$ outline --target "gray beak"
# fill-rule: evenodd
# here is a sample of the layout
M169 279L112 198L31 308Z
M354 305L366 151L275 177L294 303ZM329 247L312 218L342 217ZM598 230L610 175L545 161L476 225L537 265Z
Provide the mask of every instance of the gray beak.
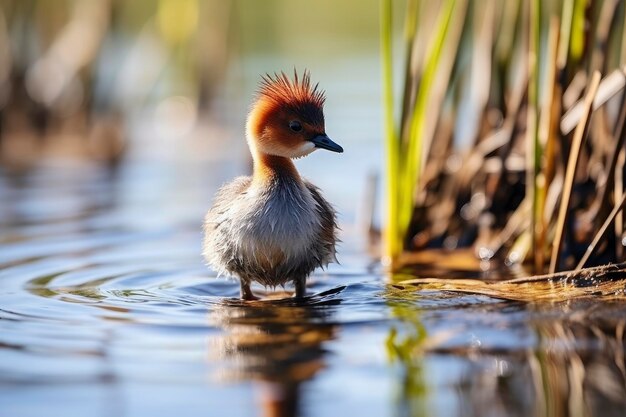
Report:
M344 149L339 145L331 140L328 136L324 135L319 135L310 140L316 146L314 147L324 149L335 152L342 153Z

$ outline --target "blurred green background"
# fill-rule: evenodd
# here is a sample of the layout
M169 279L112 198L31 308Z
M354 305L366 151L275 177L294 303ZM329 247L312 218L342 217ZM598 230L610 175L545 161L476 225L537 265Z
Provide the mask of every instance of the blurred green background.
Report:
M174 140L180 144L193 137L201 143L217 135L224 139L242 135L245 114L260 75L266 72L308 68L322 87L328 90L329 107L346 108L346 99L352 104L365 100L378 105L378 5L376 1L252 1L185 0L135 1L105 0L91 1L3 0L0 15L0 130L2 165L14 169L23 169L48 156L77 157L117 164L126 155L144 155L154 153L161 141ZM356 115L345 112L328 118L330 122ZM372 140L380 131L373 132L369 120L365 128Z

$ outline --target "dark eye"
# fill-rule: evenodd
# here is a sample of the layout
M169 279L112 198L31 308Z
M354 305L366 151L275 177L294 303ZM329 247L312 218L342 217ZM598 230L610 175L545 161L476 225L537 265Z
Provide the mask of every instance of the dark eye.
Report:
M296 120L289 122L289 126L292 131L298 132L302 130L302 126L300 122Z

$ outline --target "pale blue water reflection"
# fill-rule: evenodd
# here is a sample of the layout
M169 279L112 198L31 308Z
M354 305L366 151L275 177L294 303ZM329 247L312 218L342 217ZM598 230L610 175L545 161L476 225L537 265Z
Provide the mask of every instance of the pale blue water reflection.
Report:
M35 416L51 412L68 416L172 416L269 416L304 415L433 416L576 415L622 416L626 405L624 393L624 306L619 303L574 302L537 306L435 292L416 293L412 288L385 284L385 278L361 249L358 235L346 222L340 262L312 278L307 302L267 301L251 305L237 301L238 284L215 278L200 259L200 221L220 177L212 171L230 171L219 165L186 165L184 171L193 175L172 178L180 166L140 162L113 173L91 167L45 168L20 177L4 175L0 189L3 201L0 253L0 411L6 416Z

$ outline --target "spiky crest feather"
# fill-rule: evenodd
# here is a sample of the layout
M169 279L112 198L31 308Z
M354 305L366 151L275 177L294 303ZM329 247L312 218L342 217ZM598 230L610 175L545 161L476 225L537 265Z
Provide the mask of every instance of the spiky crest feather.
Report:
M267 74L263 76L259 87L258 98L269 100L275 104L286 107L291 107L295 112L299 113L313 121L323 121L323 108L325 101L325 92L319 88L318 84L312 85L309 71L305 70L301 78L299 76L295 68L293 81L282 71L273 75Z

